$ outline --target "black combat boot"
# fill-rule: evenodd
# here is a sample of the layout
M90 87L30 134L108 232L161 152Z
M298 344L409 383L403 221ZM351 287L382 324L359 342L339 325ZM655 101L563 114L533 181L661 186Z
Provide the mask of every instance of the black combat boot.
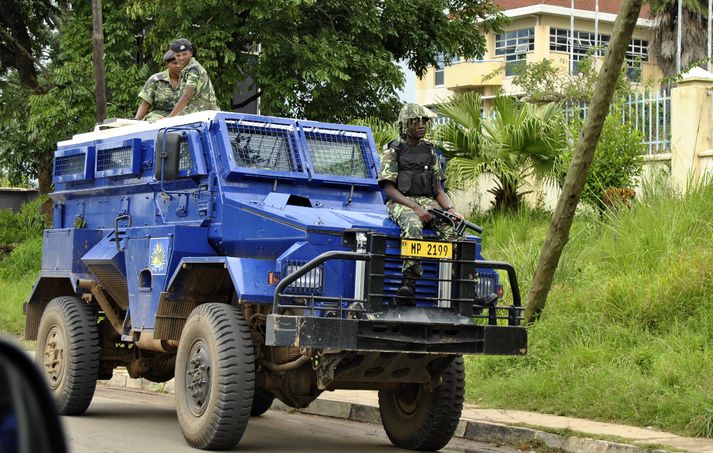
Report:
M403 304L413 304L416 293L416 280L413 278L404 278L401 283L401 285L397 291L397 295L401 298L403 298L398 301Z

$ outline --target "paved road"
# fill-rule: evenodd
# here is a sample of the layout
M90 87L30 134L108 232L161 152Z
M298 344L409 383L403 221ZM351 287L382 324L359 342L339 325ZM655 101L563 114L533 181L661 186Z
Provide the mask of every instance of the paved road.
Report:
M140 452L163 453L197 452L185 445L177 422L173 396L111 388L99 386L87 414L81 417L66 417L62 418L71 453L113 453ZM393 453L401 451L391 446L380 425L353 422L309 415L271 410L261 417L251 419L246 432L236 451L245 452L341 452L376 452ZM511 448L490 446L461 439L455 439L441 452L517 452Z

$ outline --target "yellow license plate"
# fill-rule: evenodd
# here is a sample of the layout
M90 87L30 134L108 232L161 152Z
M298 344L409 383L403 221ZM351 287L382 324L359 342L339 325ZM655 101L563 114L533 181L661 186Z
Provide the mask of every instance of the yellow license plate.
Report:
M439 242L415 240L407 240L403 239L401 242L401 256L410 257L436 258L441 259L452 259L453 253L453 247L451 243L445 242Z

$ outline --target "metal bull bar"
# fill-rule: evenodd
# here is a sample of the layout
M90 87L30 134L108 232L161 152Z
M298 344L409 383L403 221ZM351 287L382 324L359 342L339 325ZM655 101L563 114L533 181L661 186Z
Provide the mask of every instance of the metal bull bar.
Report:
M523 308L520 303L520 295L514 268L508 263L478 260L467 260L468 269L499 269L507 272L513 299L511 306L478 306L473 299L452 298L454 305L450 307L393 305L384 303L386 296L383 291L384 269L383 262L386 255L378 245L365 252L331 251L319 255L283 278L275 289L272 314L268 315L266 344L273 346L295 346L330 349L470 354L475 353L512 355L525 353L527 346L526 328L520 326ZM289 286L328 260L349 260L367 262L364 298L351 298L319 295L285 294ZM474 280L456 279L459 284L467 283L473 288ZM283 298L292 299L291 303L284 303ZM433 302L433 298L422 298L426 302ZM497 313L506 312L506 317Z

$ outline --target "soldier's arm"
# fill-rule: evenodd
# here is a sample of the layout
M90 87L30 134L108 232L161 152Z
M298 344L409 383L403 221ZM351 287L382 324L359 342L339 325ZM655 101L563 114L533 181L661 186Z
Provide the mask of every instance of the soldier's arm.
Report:
M418 204L400 192L392 181L382 181L383 189L389 199L395 202L405 206L413 210L422 222L427 223L433 218L429 213Z
M443 190L440 182L437 182L436 187L435 186L436 192L435 199L438 204L445 210L452 213L460 218L465 218L462 214L456 211L452 205L450 200L447 194Z
M172 111L169 115L169 117L173 117L180 114L186 107L193 98L196 91L194 87L190 86L186 86L183 93L180 98L178 102Z
M198 85L200 81L200 73L198 68L192 67L187 69L185 86L184 86L182 95L173 110L168 116L171 117L178 115L185 109L197 93Z
M143 120L146 114L150 111L151 107L150 103L143 99L142 99L141 103L136 113L135 118L137 120Z

